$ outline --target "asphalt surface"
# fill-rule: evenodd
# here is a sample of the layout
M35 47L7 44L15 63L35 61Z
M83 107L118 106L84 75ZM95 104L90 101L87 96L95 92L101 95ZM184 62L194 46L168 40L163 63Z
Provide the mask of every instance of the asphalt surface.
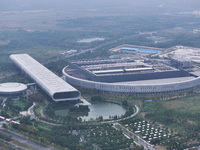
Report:
M12 139L16 140L21 143L23 143L37 150L48 150L49 148L44 147L29 140L22 136L20 136L14 133L11 133L3 129L0 129L0 133L1 133L12 136Z
M4 108L5 103L7 99L8 98L3 98L3 102L1 104Z
M28 114L29 114L31 118L35 118L34 111L34 107L36 104L34 102L33 104L28 110Z

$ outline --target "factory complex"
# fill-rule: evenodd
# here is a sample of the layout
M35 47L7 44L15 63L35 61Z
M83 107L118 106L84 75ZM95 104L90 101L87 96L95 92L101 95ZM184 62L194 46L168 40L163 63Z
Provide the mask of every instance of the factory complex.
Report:
M123 57L125 58L103 59L85 60L79 61L75 61L69 62L68 66L63 69L63 75L66 81L71 84L86 88L95 89L103 91L113 92L136 93L152 93L165 92L178 91L188 89L200 85L200 77L193 71L188 71L192 64L183 62L183 64L179 61L172 60L169 65L169 61L164 61L149 58L149 59L141 57Z
M14 54L10 56L11 60L24 72L42 89L56 102L80 99L81 93L71 85L79 86L85 88L94 89L102 91L121 93L158 93L179 91L195 87L200 85L200 70L198 66L194 66L193 61L182 59L179 57L174 57L170 59L161 59L153 58L150 56L162 55L163 49L154 49L150 47L144 47L138 46L138 47L127 45L123 45L110 50L112 52L117 52L117 55L113 55L108 59L99 59L81 60L68 62L68 66L62 69L63 76L63 80L37 61L27 54ZM16 83L0 85L0 93L9 93L14 89L14 93L21 93L27 89L27 87ZM11 91L6 91L9 87ZM124 54L126 51L128 55Z

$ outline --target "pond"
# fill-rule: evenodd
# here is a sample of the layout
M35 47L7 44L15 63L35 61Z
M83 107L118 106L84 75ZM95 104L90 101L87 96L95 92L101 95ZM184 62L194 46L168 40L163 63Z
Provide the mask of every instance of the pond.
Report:
M126 109L119 105L114 103L106 102L94 102L96 103L91 103L93 104L89 106L90 111L87 116L82 116L80 117L83 121L85 121L83 120L88 121L92 118L93 119L95 119L101 116L104 118L102 119L109 119L109 116L116 116L114 115L120 116L125 114L126 110Z

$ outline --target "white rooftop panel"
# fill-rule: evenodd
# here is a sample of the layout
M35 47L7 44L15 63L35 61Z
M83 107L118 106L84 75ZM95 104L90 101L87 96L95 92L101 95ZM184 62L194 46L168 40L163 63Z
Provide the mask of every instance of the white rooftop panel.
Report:
M0 86L0 93L3 94L14 94L21 93L27 89L27 86L21 83L9 82L11 83L1 83Z
M72 100L79 99L80 97L80 92L70 85L63 80L52 72L37 61L27 54L14 54L10 56L10 57L14 63L29 75L37 84L51 96L53 100L57 101Z
M108 73L122 72L124 72L124 70L122 69L116 69L114 70L103 70L91 71L95 74Z
M149 70L153 70L153 68L151 67L147 68L133 68L125 69L125 71L142 71Z

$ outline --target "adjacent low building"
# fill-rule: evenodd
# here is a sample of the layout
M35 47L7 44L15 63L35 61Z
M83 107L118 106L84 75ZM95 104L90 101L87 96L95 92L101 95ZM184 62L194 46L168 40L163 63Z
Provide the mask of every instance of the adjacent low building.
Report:
M13 82L9 82L11 83L1 83L0 86L0 95L16 95L23 94L23 91L24 93L27 89L27 86L25 84Z
M31 78L35 81L37 85L47 93L54 101L58 102L60 101L77 100L79 99L81 95L79 91L76 89L59 77L52 72L37 61L27 54L14 54L10 56L10 57L14 64L15 64Z

